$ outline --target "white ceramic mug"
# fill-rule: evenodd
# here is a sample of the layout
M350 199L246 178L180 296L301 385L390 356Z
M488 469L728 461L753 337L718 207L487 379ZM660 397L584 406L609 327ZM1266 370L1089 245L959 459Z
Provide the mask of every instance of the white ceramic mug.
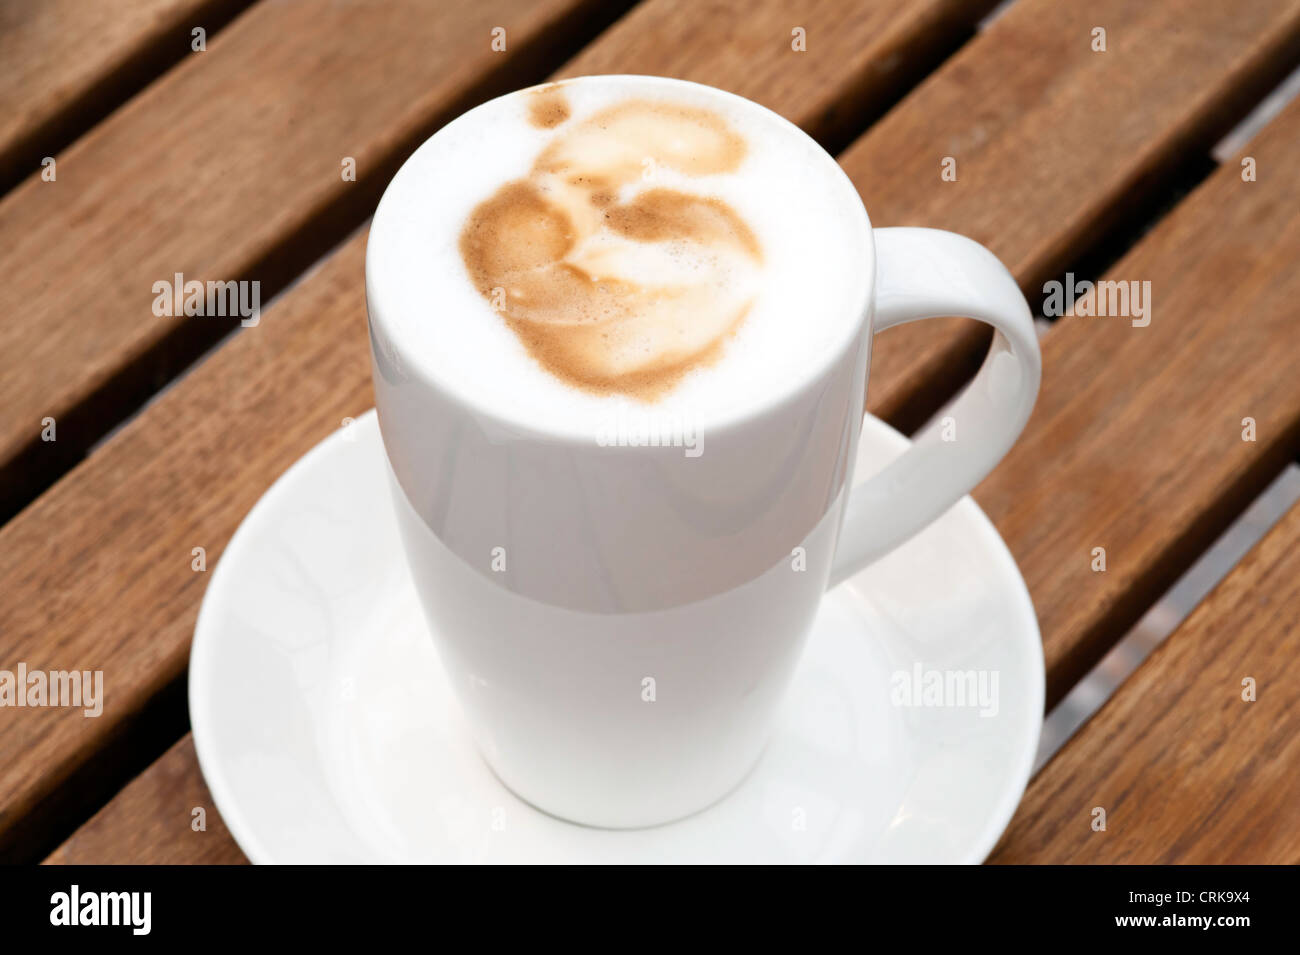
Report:
M989 250L957 234L917 228L872 229L856 191L829 155L821 154L846 203L860 213L861 272L844 276L845 332L835 348L753 408L696 423L704 452L692 457L678 447L626 447L603 442L589 429L525 427L468 387L442 380L421 363L405 312L428 305L399 293L394 274L398 175L375 215L367 252L367 293L377 407L403 540L439 653L483 756L506 785L533 805L562 818L608 828L659 824L701 810L734 788L758 760L824 591L895 547L939 516L991 470L1015 441L1030 415L1040 380L1040 357L1030 313L1014 279ZM907 453L851 493L872 335L903 322L948 314L969 316L994 326L994 343L978 375L950 409L958 440L945 440L939 426L922 433ZM730 94L712 90L733 108L767 111ZM669 94L683 81L636 78ZM591 78L581 82L628 82L632 78ZM782 120L791 137L806 134Z

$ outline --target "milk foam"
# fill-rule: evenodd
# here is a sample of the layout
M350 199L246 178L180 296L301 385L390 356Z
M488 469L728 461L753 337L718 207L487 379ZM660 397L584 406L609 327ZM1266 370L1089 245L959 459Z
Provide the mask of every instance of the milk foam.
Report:
M371 306L380 310L406 365L416 365L451 390L513 422L542 429L584 430L613 415L642 411L706 422L767 401L830 360L860 323L870 264L866 224L852 186L816 143L767 110L707 88L646 77L599 77L569 81L538 91L522 91L491 101L448 125L413 154L386 191L370 233L367 268ZM568 131L582 157L604 147L589 121L631 101L662 103L670 109L711 111L744 143L743 156L728 172L689 176L667 164L653 170L652 181L624 187L619 199L629 202L652 189L677 190L726 208L742 222L760 252L741 255L739 239L712 257L702 246L670 241L638 245L621 236L595 235L581 250L582 267L642 283L698 283L730 306L743 304L742 317L706 358L659 389L642 390L576 385L550 370L473 280L462 253L462 231L478 207L509 183L535 175L538 159ZM699 299L686 296L684 313L675 317L688 327ZM671 303L654 305L671 315Z

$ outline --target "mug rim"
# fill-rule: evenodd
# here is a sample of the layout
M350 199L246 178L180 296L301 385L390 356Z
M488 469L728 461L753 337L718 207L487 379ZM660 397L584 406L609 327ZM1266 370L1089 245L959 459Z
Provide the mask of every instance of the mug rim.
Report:
M377 278L373 248L375 232L384 228L386 208L395 202L393 186L419 153L444 134L500 100L543 88L609 80L645 83L667 89L693 88L728 101L741 110L757 112L813 146L819 162L828 163L832 190L842 190L853 209L854 238L866 254L857 293L834 307L845 309L845 318L832 335L830 344L813 360L773 386L758 401L710 407L693 416L697 429L716 434L761 418L783 406L805 392L854 351L854 344L865 330L869 341L874 310L877 262L873 228L862 197L837 160L801 128L778 113L746 97L695 81L654 75L617 73L584 75L524 87L490 99L466 111L437 130L409 155L384 189L366 237L365 292L372 351L376 350L376 325L401 356L403 375L418 377L421 384L472 413L477 419L513 436L588 445L594 441L588 419L566 418L541 422L513 416L482 400L481 396L440 374L435 365L424 358L426 351L403 331L404 322L392 317L398 310L390 309L389 296ZM378 360L371 362L375 374L379 374Z

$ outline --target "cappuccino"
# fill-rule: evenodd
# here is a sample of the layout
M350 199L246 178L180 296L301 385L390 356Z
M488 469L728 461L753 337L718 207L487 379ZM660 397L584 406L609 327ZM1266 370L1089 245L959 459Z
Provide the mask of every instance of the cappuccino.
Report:
M369 260L386 271L368 276L370 294L399 296L390 302L405 348L436 381L500 410L504 418L542 427L588 423L621 407L688 410L707 419L772 398L811 368L824 364L861 324L851 303L862 302L870 270L869 240L855 192L837 166L810 138L774 114L726 93L647 77L588 77L525 90L488 102L450 124L421 147L402 168L382 200L371 231Z

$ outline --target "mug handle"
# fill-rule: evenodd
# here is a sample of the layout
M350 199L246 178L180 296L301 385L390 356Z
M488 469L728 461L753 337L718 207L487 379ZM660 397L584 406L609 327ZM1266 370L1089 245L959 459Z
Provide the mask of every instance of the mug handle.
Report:
M989 250L969 238L946 231L921 228L884 228L874 230L877 260L877 284L874 332L923 318L958 315L981 320L996 329L992 346L976 377L939 420L932 422L901 457L850 492L828 586L833 586L877 560L936 519L985 477L1010 449L1029 419L1040 386L1041 357L1030 310L1013 276Z

